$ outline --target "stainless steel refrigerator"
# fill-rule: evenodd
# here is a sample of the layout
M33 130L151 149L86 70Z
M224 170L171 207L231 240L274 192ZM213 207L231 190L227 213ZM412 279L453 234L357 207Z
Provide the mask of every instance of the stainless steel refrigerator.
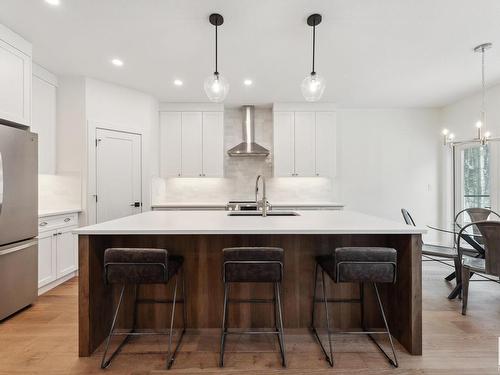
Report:
M33 303L37 297L38 269L37 219L38 213L38 145L37 135L20 126L0 124L0 320Z

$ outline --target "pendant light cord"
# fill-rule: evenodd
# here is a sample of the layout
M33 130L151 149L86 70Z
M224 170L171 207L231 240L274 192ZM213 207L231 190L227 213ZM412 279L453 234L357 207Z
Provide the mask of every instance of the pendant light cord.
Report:
M485 100L485 89L486 91L485 84L485 48L482 48L482 96L481 115L481 120L483 124L484 127L485 123L485 113L486 109Z
M215 70L214 74L217 75L218 75L218 38L218 27L216 22L215 29Z
M312 70L311 74L314 75L316 74L315 69L315 30L316 26L314 24L313 29L313 43L312 64Z

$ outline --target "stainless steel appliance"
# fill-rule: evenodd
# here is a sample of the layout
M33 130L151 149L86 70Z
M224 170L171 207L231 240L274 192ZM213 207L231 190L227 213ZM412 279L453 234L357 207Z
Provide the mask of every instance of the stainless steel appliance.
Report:
M247 106L242 106L243 114L243 131L242 134L243 140L244 141L227 151L228 155L233 157L252 156L258 156L265 157L269 155L269 150L268 150L255 142L255 135L254 112L254 106Z
M38 200L38 144L37 135L28 131L27 127L0 124L0 320L33 303L37 296L38 265L37 222Z

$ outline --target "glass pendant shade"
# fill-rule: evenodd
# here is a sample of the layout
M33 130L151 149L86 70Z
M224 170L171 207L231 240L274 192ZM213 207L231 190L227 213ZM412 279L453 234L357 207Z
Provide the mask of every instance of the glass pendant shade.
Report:
M204 89L206 94L210 101L215 102L222 102L226 97L228 93L229 89L229 84L225 78L218 73L214 73L214 74L206 78L204 82Z
M302 82L301 87L302 94L306 101L313 102L320 100L324 92L326 85L325 79L321 76L315 73L312 73L306 77Z

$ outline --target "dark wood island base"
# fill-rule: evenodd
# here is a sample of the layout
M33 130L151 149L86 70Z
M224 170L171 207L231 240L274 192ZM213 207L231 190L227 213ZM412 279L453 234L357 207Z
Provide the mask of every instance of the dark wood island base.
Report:
M384 246L396 248L398 255L397 282L393 285L383 285L382 296L392 334L411 355L422 355L421 241L421 234L212 234L167 235L153 234L136 235L104 234L87 235L79 234L79 356L90 356L99 347L108 334L117 294L111 286L105 285L103 275L103 258L105 249L111 247L144 247L165 248L173 254L184 256L185 260L188 328L219 328L222 320L223 285L222 280L222 248L236 246L275 246L285 249L283 296L285 328L308 328L311 323L312 298L315 261L315 255L329 254L334 248L344 246ZM272 327L272 308L263 304L232 304L229 313L229 321L241 328L250 327ZM138 328L166 328L169 317L165 306L140 305L138 312ZM359 306L354 304L335 304L332 308L335 328L361 328ZM231 296L237 298L265 298L271 296L272 290L268 285L250 285L243 284L231 286ZM365 285L365 301L366 305L365 322L368 327L382 327L373 291L369 285ZM359 292L357 285L332 283L327 281L329 295L344 298L357 297ZM133 294L131 289L125 299L125 307L119 319L119 326L130 327L131 309L133 305ZM142 286L139 292L141 296L151 298L165 296L164 285ZM177 314L177 327L181 322L181 314ZM318 314L323 314L322 307L317 307Z

